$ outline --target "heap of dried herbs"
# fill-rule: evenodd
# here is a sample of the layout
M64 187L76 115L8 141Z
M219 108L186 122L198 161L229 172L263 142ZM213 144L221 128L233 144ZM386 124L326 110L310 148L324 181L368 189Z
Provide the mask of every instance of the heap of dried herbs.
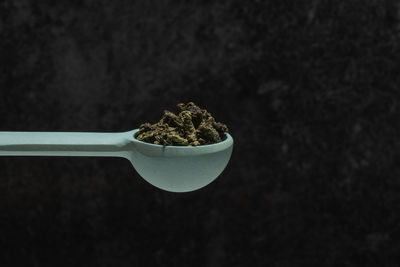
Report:
M191 101L186 104L181 103L177 105L178 111L178 115L175 114L167 110L164 111L164 114L160 121L154 124L146 123L140 125L139 130L135 135L136 139L141 141L155 144L177 146L196 146L217 143L225 139L225 132L228 132L228 127L224 124L216 121L208 111L200 108Z

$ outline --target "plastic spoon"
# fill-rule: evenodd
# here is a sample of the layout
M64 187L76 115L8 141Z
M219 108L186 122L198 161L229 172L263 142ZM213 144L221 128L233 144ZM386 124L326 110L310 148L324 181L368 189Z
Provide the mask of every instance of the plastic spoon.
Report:
M164 146L147 143L137 140L134 136L138 129L132 131L116 133L55 132L0 132L0 156L84 156L107 157L122 157L128 159L140 175L149 183L164 190L174 192L187 192L202 188L217 178L228 164L233 148L233 138L227 133L224 141L215 144L192 147L193 146Z

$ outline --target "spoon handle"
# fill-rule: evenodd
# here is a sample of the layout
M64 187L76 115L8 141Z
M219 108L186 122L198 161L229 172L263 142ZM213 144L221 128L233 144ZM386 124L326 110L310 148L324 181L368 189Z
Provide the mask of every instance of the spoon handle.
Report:
M99 157L106 156L114 156L118 157L122 156L124 150L129 141L127 133L100 133L78 132L0 132L0 156L95 156Z

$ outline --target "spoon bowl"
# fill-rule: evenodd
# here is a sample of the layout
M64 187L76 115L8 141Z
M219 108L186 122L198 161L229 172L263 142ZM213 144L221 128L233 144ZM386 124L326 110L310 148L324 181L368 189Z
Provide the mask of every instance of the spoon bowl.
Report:
M151 184L161 189L172 192L186 192L199 189L207 185L213 181L220 175L227 165L231 156L233 148L233 139L227 132L225 140L221 142L213 144L200 146L166 146L147 143L138 140L134 137L138 129L132 132L132 151L126 156L131 162L134 167L141 177Z

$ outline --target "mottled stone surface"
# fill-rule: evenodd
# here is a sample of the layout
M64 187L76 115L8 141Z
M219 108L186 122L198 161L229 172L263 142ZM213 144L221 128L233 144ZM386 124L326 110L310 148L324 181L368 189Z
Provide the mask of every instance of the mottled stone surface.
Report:
M139 177L126 160L101 158L0 158L0 266L384 266L397 266L399 262L400 155L400 85L399 64L400 60L399 7L396 1L332 1L328 0L302 1L204 1L200 3L167 0L155 1L57 1L1 0L0 5L0 130L59 131L119 131L135 129L143 121L156 121L164 109L172 109L176 103L192 101L212 111L214 116L229 125L235 144L232 160L222 176L206 188L189 194L172 194L155 189Z

